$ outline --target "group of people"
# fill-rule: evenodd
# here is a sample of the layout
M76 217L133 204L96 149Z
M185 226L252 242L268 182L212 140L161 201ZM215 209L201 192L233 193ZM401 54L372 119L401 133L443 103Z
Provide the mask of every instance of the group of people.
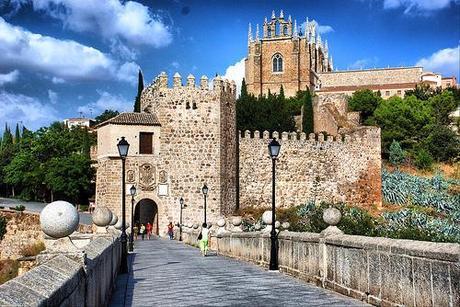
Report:
M152 230L153 228L151 223L149 222L146 224L137 224L135 225L133 231L134 229L135 239L138 240L139 238L139 234L141 237L143 241L144 239L146 234L148 240L150 240L152 234Z
M200 249L202 256L207 256L210 236L210 232L208 228L206 223L203 223L200 233L197 239L199 242ZM146 224L135 224L134 229L135 239L138 240L140 235L142 240L144 240L146 234L149 241L152 234L153 225L149 222ZM167 231L169 239L172 240L174 239L174 226L172 222L170 222L167 227Z

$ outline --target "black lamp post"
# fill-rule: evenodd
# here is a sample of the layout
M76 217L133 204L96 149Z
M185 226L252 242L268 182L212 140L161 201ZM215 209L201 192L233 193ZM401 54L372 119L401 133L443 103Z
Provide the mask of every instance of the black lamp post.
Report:
M179 241L182 241L182 210L186 208L187 206L188 205L184 204L184 200L181 196L179 203L180 201L180 213L179 230Z
M271 237L270 235L271 241L271 248L270 257L269 270L278 270L278 242L275 227L275 220L276 222L275 215L275 169L276 159L279 154L281 145L276 140L274 137L271 142L268 144L269 154L272 160L272 220Z
M134 213L133 215L134 207L134 197L136 193L136 188L133 184L131 188L130 187L131 203L131 229L129 241L129 246L128 248L130 252L133 252L134 238Z
M122 232L121 236L122 254L121 262L120 273L128 273L127 256L127 245L126 222L126 217L125 194L125 166L126 158L128 154L129 147L129 143L125 139L125 137L121 137L121 138L117 145L120 157L122 161Z
M208 192L208 188L206 184L204 184L204 186L202 188L202 192L204 196L204 223L206 223L206 211L207 205L206 200Z

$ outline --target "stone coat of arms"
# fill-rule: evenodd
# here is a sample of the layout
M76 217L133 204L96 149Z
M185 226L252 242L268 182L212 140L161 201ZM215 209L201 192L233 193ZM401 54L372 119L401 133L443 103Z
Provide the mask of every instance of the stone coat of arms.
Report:
M139 168L139 184L141 189L147 191L153 191L155 187L155 168L152 164L148 163L143 163Z

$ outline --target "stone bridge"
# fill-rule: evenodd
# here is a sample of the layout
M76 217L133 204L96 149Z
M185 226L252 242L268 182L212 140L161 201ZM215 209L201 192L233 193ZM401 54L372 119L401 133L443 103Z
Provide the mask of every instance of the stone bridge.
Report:
M135 242L135 252L129 255L129 274L118 275L121 255L120 231L110 227L109 231L90 234L74 233L68 237L55 240L49 248L37 256L39 265L23 275L0 285L0 306L170 306L227 306L231 305L282 306L361 306L369 304L380 306L460 306L460 244L436 243L334 234L298 233L282 231L279 236L279 252L280 272L267 272L270 243L269 234L265 232L219 232L211 238L212 255L203 258L195 247L198 230L186 227L182 242L159 239Z

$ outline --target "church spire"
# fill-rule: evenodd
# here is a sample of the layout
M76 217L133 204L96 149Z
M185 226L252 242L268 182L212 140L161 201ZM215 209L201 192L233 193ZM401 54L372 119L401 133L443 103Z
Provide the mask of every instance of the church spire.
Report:
M249 43L253 40L252 33L252 27L251 23L249 23L248 36L248 43Z
M278 18L283 19L284 19L284 13L282 9L280 12L280 17Z
M272 16L271 17L272 19L276 19L275 11L273 9L272 12Z
M256 41L259 41L259 24L256 24L256 36L255 37Z
M297 22L295 18L294 22L294 26L293 37L297 37L298 35Z

